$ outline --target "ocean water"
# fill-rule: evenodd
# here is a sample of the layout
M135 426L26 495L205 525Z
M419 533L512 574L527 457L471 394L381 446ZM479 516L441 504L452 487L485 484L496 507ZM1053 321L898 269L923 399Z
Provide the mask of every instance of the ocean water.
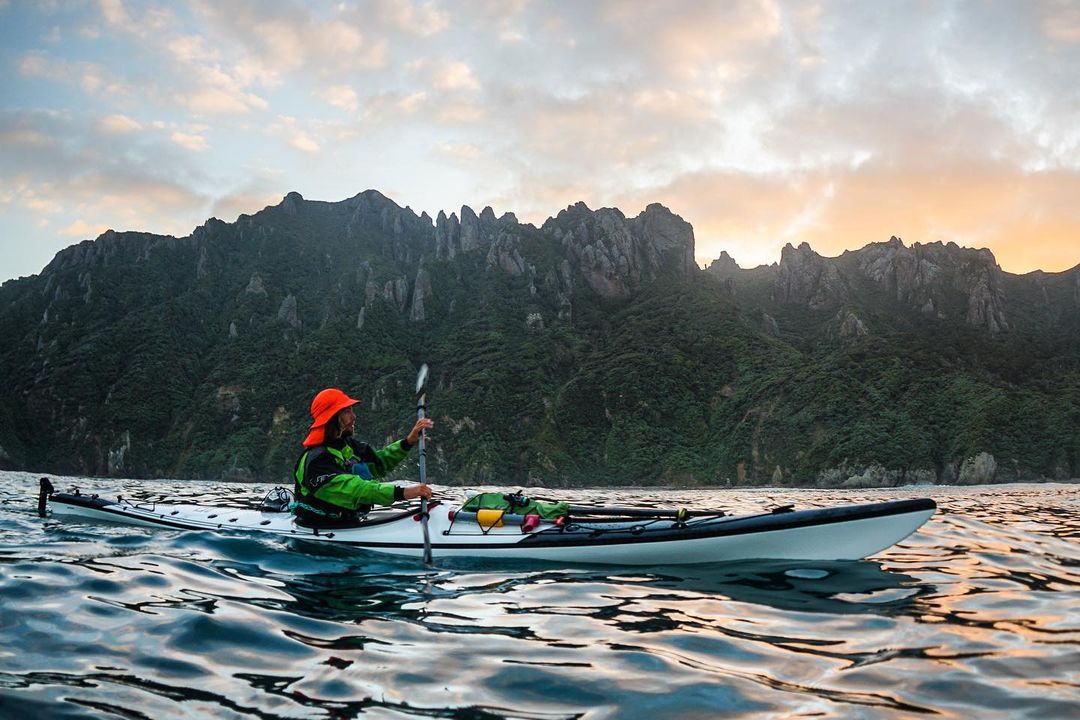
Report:
M0 718L297 718L301 717L592 718L832 717L839 718L1080 718L1080 486L1067 484L845 491L625 489L561 491L564 499L753 511L788 502L803 508L927 495L938 501L939 514L906 541L866 561L637 568L461 563L448 567L289 540L95 524L36 517L37 475L0 472ZM63 478L53 484L106 494L250 506L270 487L190 482L135 482ZM462 490L445 488L442 499L461 499Z

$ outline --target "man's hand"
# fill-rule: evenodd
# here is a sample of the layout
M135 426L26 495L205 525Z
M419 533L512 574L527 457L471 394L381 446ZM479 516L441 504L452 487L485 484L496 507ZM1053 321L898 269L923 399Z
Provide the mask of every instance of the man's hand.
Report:
M418 444L420 434L422 430L428 430L432 428L434 424L430 418L425 417L417 420L417 421L408 435L406 439L410 446L414 446Z
M433 494L431 488L426 484L417 484L403 488L403 495L406 500L410 500L420 498L431 499Z

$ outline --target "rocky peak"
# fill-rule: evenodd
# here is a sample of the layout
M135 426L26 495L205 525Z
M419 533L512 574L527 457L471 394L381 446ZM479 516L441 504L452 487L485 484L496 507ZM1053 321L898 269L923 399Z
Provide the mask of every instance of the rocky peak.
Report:
M722 251L720 256L708 265L704 272L708 275L716 279L730 296L734 297L736 293L736 279L740 273L741 269L734 259L725 251Z
M460 231L460 224L456 215L452 213L449 217L440 209L435 222L436 259L448 259L456 255L460 243L455 239L452 243L452 238L457 238Z
M60 251L43 271L41 275L48 275L56 272L69 270L88 271L94 267L105 267L127 263L145 261L155 249L176 243L176 237L139 232L119 232L109 229L94 240L86 240Z
M639 226L644 236L648 241L647 250L654 255L657 265L664 261L670 262L677 273L684 277L690 276L697 268L694 258L694 238L692 226L660 203L652 203L632 221Z
M460 210L460 219L453 213L448 217L440 210L435 226L435 254L437 259L451 259L459 254L490 247L504 229L517 224L516 217L509 213L497 219L491 207L485 207L479 216L468 206L463 206Z
M859 270L868 278L894 295L897 301L906 302L918 302L927 299L920 297L920 289L928 286L940 275L941 269L927 253L919 252L917 247L908 248L898 237L892 236L888 242L870 244L855 253Z
M295 216L299 213L301 205L305 202L301 194L295 191L290 191L283 199L279 206L285 213L291 216Z
M418 217L410 207L402 207L376 190L368 190L336 205L351 211L345 226L345 238L360 242L374 233L386 236L390 240L382 245L380 253L399 262L410 264L418 262L419 258L430 251L434 236L434 230L431 219L426 213Z
M1002 285L1002 272L990 250L961 248L954 243L945 244L938 242L923 245L916 243L909 248L895 235L888 242L871 244L855 252L856 266L862 275L890 293L896 301L919 309L924 312L944 316L945 309L957 304L952 296L958 294L963 305L964 319L968 324L995 332L1008 328L1005 310L1005 297Z
M987 248L975 251L965 250L963 259L954 277L954 287L967 295L967 308L966 321L970 326L984 327L992 333L1008 329L1005 307L1006 299L1002 284L1002 272L991 252Z
M488 270L499 269L511 275L522 275L528 267L518 249L518 236L512 233L503 232L490 244L486 260Z
M716 277L721 280L730 278L738 274L741 269L737 263L726 251L722 251L719 257L712 261L705 270L705 272Z
M467 206L462 206L460 218L461 222L460 247L461 252L466 252L480 247L480 220L472 209Z
M376 190L367 190L344 202L346 206L354 210L349 221L350 228L363 220L377 227L383 232L398 238L408 234L417 234L423 237L430 237L432 226L431 218L425 213L418 217L410 207L402 207Z
M773 290L773 298L780 303L804 305L812 309L819 309L848 298L848 290L833 260L825 258L813 251L807 243L803 242L796 248L789 243L783 247Z
M629 220L617 209L606 207L593 212L582 201L568 207L543 224L541 231L560 242L590 287L599 294L610 297L626 297L641 283L653 280L662 272L670 272L681 277L687 277L697 270L693 260L694 240L692 226L660 204L651 204L635 218Z

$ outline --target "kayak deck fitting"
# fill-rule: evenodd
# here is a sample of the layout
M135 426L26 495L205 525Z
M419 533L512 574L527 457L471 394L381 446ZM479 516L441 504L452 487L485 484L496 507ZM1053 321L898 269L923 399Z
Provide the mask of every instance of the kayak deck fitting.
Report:
M555 521L524 522L512 515L484 516L434 502L429 509L431 548L435 557L490 558L596 564L637 565L703 564L749 560L854 560L878 553L912 534L935 513L935 501L926 498L793 511L791 505L758 514L730 516L721 511L660 511L574 507L569 516ZM219 532L250 532L331 543L420 559L424 551L420 513L416 506L396 506L369 512L359 524L346 527L311 527L299 524L290 512L178 503L142 502L74 493L56 493L43 479L38 512L45 517L48 504L52 515L143 526Z

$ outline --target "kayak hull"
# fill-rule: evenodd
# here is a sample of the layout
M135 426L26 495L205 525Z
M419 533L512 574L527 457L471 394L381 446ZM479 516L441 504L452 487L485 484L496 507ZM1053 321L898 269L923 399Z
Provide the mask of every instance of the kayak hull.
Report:
M672 518L592 519L573 517L564 527L546 523L527 533L519 526L482 527L476 523L451 520L456 509L437 504L430 512L429 527L434 557L485 558L595 564L632 565L708 564L756 559L785 560L854 560L873 555L907 538L932 516L937 506L929 498L795 511L773 512L747 516L697 517L678 524ZM297 524L289 513L187 504L139 503L106 500L95 496L55 494L49 498L52 515L152 527L223 532L249 532L344 545L401 556L422 558L423 546L419 514L413 509L372 512L366 521L356 527L316 529Z

